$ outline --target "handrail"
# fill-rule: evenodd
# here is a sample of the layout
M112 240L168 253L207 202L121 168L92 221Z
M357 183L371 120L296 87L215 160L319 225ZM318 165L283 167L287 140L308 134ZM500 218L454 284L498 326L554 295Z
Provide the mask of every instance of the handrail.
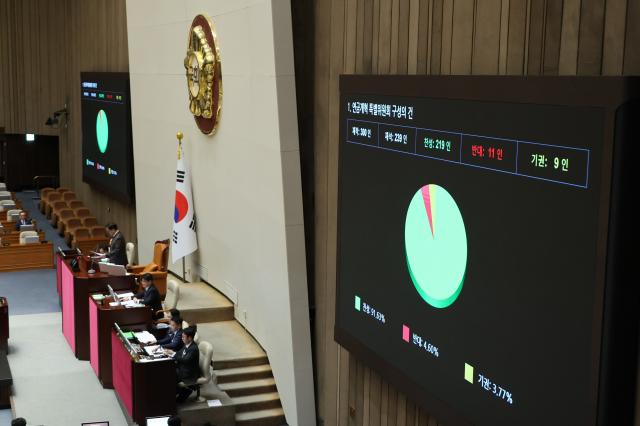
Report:
M34 188L37 189L41 189L41 181L44 180L49 183L49 186L56 187L58 186L58 176L52 175L38 175L33 177Z

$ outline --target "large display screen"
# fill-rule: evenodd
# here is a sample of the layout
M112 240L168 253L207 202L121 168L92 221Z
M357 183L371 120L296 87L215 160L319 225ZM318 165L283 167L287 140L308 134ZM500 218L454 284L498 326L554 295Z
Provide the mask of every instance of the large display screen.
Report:
M383 375L431 409L447 414L448 424L507 425L592 425L596 422L604 287L602 235L606 216L602 217L603 159L609 110L595 104L587 106L541 102L542 94L532 103L496 101L500 96L468 96L483 79L458 81L454 96L448 97L444 89L429 97L429 78L396 80L343 76L341 81L338 255L336 325L336 340L379 369ZM512 82L501 90L517 89ZM500 81L492 80L499 94Z
M133 157L132 151L131 118L129 96L129 77L127 73L81 73L82 138L83 180L125 201L132 201L134 192Z

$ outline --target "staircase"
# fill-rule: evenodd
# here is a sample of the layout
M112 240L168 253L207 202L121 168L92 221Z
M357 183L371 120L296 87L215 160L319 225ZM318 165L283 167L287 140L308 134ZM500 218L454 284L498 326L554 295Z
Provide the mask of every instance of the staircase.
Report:
M240 426L280 426L285 424L285 418L271 369L266 356L222 361L214 361L214 374L216 375L219 389L227 393L236 409L236 424Z
M212 362L218 390L227 394L221 399L224 406L228 405L234 407L236 424L240 426L279 426L287 424L267 354L239 322L234 319L234 308L232 303L218 291L205 283L190 283L181 286L178 306L185 321L198 324L198 335L201 340L215 342Z

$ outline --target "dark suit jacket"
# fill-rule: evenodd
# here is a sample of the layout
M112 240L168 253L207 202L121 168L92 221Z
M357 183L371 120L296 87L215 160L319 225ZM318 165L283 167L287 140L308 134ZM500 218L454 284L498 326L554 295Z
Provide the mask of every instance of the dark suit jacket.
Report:
M117 232L119 233L113 237L110 244L108 253L106 253L106 258L107 256L109 262L112 263L125 266L127 265L126 248L126 243L124 237L121 232Z
M157 344L161 346L166 349L170 349L176 351L180 350L184 345L182 338L182 328L174 332L170 331L163 339L157 341Z
M23 223L23 222L20 218L16 223L16 230L19 231L20 231L20 226L23 225L32 225L32 219L28 218L25 221L23 221L27 223Z
M154 285L150 285L147 289L144 289L137 294L135 296L141 303L151 308L154 312L154 318L156 318L155 312L156 312L162 309L162 307L160 295L157 289Z
M192 342L188 348L184 347L175 353L174 360L176 363L176 370L178 381L194 381L200 376L199 359L199 350L196 343Z

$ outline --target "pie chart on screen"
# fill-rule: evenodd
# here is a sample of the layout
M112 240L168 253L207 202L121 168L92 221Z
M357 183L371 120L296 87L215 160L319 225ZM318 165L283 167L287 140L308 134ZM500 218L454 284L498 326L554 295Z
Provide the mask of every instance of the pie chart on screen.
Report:
M103 155L106 152L108 144L109 131L107 115L105 111L101 109L98 113L96 119L96 133L98 148Z
M439 185L430 184L422 187L414 195L408 207L405 224L405 247L408 270L415 288L424 301L436 308L445 308L454 303L460 294L465 279L467 260L467 237L463 218L457 204L449 192Z

